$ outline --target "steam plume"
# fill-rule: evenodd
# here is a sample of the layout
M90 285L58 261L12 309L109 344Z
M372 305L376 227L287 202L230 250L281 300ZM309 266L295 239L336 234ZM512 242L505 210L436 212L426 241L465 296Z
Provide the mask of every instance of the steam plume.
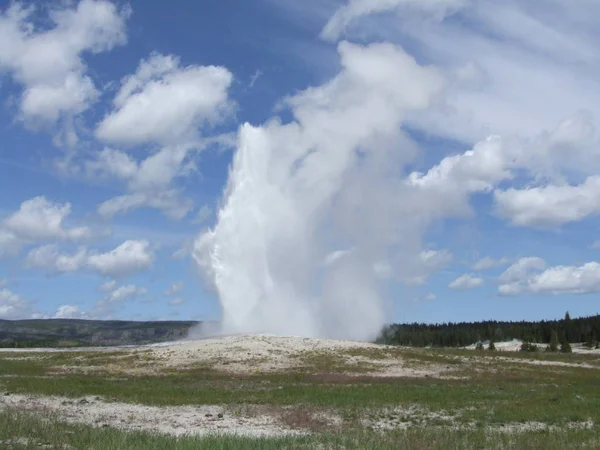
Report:
M400 130L406 112L427 108L431 100L443 87L443 80L434 69L420 66L399 47L389 44L375 44L363 47L343 42L338 46L342 69L336 77L324 85L307 89L285 100L295 119L284 124L276 118L259 127L245 124L240 128L237 147L216 225L196 238L193 255L202 273L217 291L223 309L223 332L263 332L363 340L374 338L386 320L386 308L383 300L386 278L401 268L404 256L418 252L422 217L415 214L417 200L407 184L403 182L403 166L414 156L415 146Z

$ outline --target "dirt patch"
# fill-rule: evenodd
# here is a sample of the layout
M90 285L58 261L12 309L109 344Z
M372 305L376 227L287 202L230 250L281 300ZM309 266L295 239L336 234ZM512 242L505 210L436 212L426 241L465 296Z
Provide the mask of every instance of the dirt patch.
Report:
M302 407L297 408L287 408L281 415L281 422L290 429L301 430L312 432L319 432L332 431L340 428L343 422L341 418L326 412L317 412L308 408Z

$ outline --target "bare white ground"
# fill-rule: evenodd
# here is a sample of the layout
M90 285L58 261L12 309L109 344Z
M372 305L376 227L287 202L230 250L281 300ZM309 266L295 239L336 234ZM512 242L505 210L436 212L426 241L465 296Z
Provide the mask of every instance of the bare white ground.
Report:
M14 409L26 412L47 414L55 420L97 426L106 426L130 430L135 430L180 436L185 435L203 435L212 433L254 436L277 436L299 434L303 432L286 427L278 422L278 417L272 414L262 414L258 411L250 416L233 415L226 407L215 405L179 406L158 407L145 405L111 402L106 402L100 397L87 397L75 400L63 397L47 397L16 395L0 396L0 409Z
M364 375L399 377L414 377L437 376L445 371L445 367L431 364L421 367L407 366L402 358L395 357L381 358L369 358L369 351L379 355L387 349L398 349L393 347L364 342L320 339L264 334L247 335L231 336L193 341L183 341L166 345L147 347L151 349L152 356L161 364L173 367L184 367L195 364L205 363L219 370L245 373L253 371L268 372L277 372L296 367L301 367L305 364L303 358L319 355L341 356L349 374L355 373L352 366ZM363 355L348 355L352 350L365 351Z
M31 413L56 421L100 427L111 427L128 431L139 431L178 436L201 436L209 434L230 434L254 437L268 437L302 435L325 429L336 430L343 426L344 420L333 411L310 412L308 427L294 425L294 416L290 425L285 423L286 412L293 414L294 408L270 408L261 406L240 408L241 412L218 405L207 405L168 407L161 407L113 402L105 402L102 398L90 396L78 399L19 395L0 396L0 409ZM456 422L462 413L449 414L444 411L431 411L416 405L408 405L393 408L365 409L364 416L359 420L362 426L379 431L386 431L419 427L458 430L474 429L477 424ZM557 430L561 427L539 422L523 422L487 426L490 432L513 433L540 430ZM592 429L595 425L594 421L565 423L567 429ZM6 443L28 445L28 438L20 438Z

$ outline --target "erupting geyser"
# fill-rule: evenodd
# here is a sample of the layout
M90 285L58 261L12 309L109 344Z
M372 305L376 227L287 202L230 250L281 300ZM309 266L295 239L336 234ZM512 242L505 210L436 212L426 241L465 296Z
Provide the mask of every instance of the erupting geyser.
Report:
M240 128L238 145L216 225L196 238L193 255L202 272L217 291L222 307L224 332L261 332L350 339L371 339L380 331L386 317L381 295L387 279L395 270L390 261L400 262L403 254L417 250L421 227L410 189L402 178L404 164L413 156L415 145L400 131L405 112L427 108L432 97L442 89L442 79L434 69L421 67L400 48L389 44L376 44L365 47L344 43L339 46L342 68L338 76L323 86L308 89L286 100L295 120L285 124L275 119L260 128L245 124Z

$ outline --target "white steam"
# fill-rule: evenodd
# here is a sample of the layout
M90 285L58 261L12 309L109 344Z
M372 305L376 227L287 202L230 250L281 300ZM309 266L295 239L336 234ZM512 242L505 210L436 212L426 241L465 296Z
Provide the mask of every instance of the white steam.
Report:
M409 184L403 182L403 166L414 156L415 146L400 130L406 112L427 108L443 87L443 79L434 69L420 66L399 47L389 44L375 44L364 47L343 42L339 46L342 69L338 76L322 86L310 88L286 100L295 120L283 125L277 118L258 128L245 123L240 129L239 140L216 226L198 236L195 242L193 255L201 271L217 291L222 307L224 332L263 332L349 339L372 339L379 331L387 318L382 295L385 281L379 269L384 264L396 270L418 253L421 228L427 217L418 213L418 200Z

